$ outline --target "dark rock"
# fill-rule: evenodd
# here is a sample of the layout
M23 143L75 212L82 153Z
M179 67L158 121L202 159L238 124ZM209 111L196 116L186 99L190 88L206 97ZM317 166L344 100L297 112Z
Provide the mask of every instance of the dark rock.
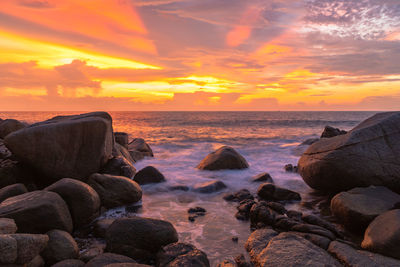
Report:
M216 180L212 180L214 181L211 181L195 185L196 186L192 189L196 192L203 193L212 193L217 192L226 188L226 186L222 181Z
M308 139L302 142L300 145L311 145L316 142L320 140L319 138L312 138Z
M250 192L248 189L242 189L237 192L233 194L228 194L224 195L223 199L227 201L242 202L240 201L248 199L253 201L254 197Z
M41 267L45 266L45 263L43 258L39 255L37 255L34 259L27 264L27 267Z
M49 186L45 190L54 192L60 195L67 204L73 220L74 226L79 227L85 225L89 223L97 217L99 216L100 206L100 199L97 193L93 188L86 184L80 181L73 179L68 178L64 178Z
M281 216L282 217L277 217L275 221L275 228L276 228L283 231L290 231L295 226L299 224L299 222L293 219L287 217Z
M277 186L271 183L264 183L259 186L257 193L259 197L265 200L280 201L302 200L299 193L283 188Z
M218 264L217 267L237 267L236 263L230 260L224 260L224 261Z
M23 194L28 192L28 191L24 185L20 183L16 184L15 184L4 187L0 189L0 203L10 197L11 197Z
M79 252L78 246L76 242L70 234L64 231L58 230L52 230L47 233L49 240L47 246L41 254L44 259L45 259L46 263L51 265L66 259L74 259L78 258Z
M333 241L329 244L328 252L335 256L336 258L346 266L359 267L371 266L372 267L389 267L400 266L400 261L395 259L383 256L379 254L372 253L368 251L358 250L344 243Z
M329 238L316 234L299 232L289 232L298 235L304 238L309 241L325 250L327 250L331 241Z
M142 185L152 183L158 183L166 181L164 176L159 170L152 166L147 166L139 171L134 177L134 179L138 184Z
M328 238L331 240L335 240L336 238L334 234L328 230L322 227L315 225L308 224L304 224L300 223L301 224L297 224L292 227L291 228L292 231L302 232L307 233L311 233L323 236Z
M11 264L15 262L17 258L18 254L17 241L9 235L0 235L0 265L7 264Z
M271 229L263 228L265 229L259 229L254 231L249 237L245 244L245 248L249 254L252 262L258 262L258 256L261 252L268 244L270 240L274 237L278 235L279 234L275 231Z
M238 212L236 213L235 217L240 220L248 220L250 217L250 212L252 207L256 202L253 200L249 199L245 199L240 202L238 207L237 208Z
M207 256L205 253L199 250L194 246L190 244L182 243L172 243L162 248L157 254L156 266L161 267L190 267L195 266L202 267L206 267L210 266Z
M14 119L8 119L0 121L0 138L4 139L6 136L14 132L24 128L27 127L27 124L26 124Z
M17 264L25 264L31 262L46 246L49 238L45 235L25 234L12 234L10 235L6 235L12 238L17 241L17 257L14 263Z
M98 194L101 200L101 204L107 208L111 208L124 205L135 203L141 200L142 195L142 191L139 185L135 182L125 177L119 176L115 176L104 174L93 174L88 178L88 183Z
M346 131L336 128L329 126L325 126L323 133L321 134L321 138L331 138L339 135L343 135L347 133Z
M12 154L9 150L5 145L3 139L0 139L0 159L6 159L10 158Z
M41 123L37 123L8 135L4 140L6 145L18 159L30 165L43 174L50 180L54 181L66 177L77 179L84 179L91 174L99 171L101 168L111 157L113 145L112 124L112 120L109 114L104 112L91 113L73 116L59 116Z
M287 172L294 172L294 173L298 172L298 167L291 164L287 164L284 166L284 170Z
M83 261L75 259L68 259L59 262L51 266L54 267L81 267L85 266L85 263Z
M266 172L259 174L255 176L252 178L252 182L265 182L274 183L274 182L270 174Z
M98 220L94 223L93 232L94 236L97 237L101 238L105 238L106 234L106 232L109 227L115 220L114 218L107 218Z
M302 213L294 210L290 210L286 212L286 214L288 217L297 221L301 221L302 217Z
M53 192L43 191L35 191L8 198L0 204L0 218L10 218L14 219L18 227L18 232L33 233L45 233L50 230L55 229L64 230L68 232L72 232L72 220L67 205L59 195Z
M287 212L286 209L283 204L276 202L268 201L266 205L275 211L280 214L285 214Z
M174 186L169 186L168 189L172 191L189 191L189 187L185 185L176 185Z
M144 158L145 157L154 157L153 152L149 145L146 143L144 139L140 138L134 138L128 145L128 150L132 158L136 161L138 161Z
M132 163L124 157L120 156L118 156L110 159L101 170L101 173L106 174L118 176L123 176L128 178L132 178L135 176L136 170Z
M238 243L239 239L237 236L235 236L231 238L234 243Z
M84 262L88 262L94 258L104 253L104 247L98 246L93 246L84 251L79 255L79 259Z
M380 185L385 186L396 192L400 192L400 112L389 112L385 113L379 113L361 123L356 127L344 135L340 135L332 138L324 138L310 146L300 159L298 164L300 173L306 183L311 187L317 190L332 192L337 192L347 190L356 187L364 187L372 185Z
M324 250L305 239L297 235L289 233L282 233L277 236L273 237L262 251L258 255L253 263L257 266L320 266L323 262L323 266L341 266L341 264L337 261Z
M18 163L19 162L8 159L4 160L0 160L0 188L1 188L18 183L18 181L20 177L20 171L18 167Z
M13 219L5 218L0 218L0 235L5 234L14 234L17 230L17 225L16 225L14 220Z
M126 148L128 148L128 144L129 140L128 134L124 132L114 132L114 135L116 143L117 143Z
M189 221L194 222L196 218L201 216L205 216L206 212L206 210L204 208L200 207L196 207L194 208L190 208L188 211L189 214L188 219Z
M211 153L201 161L197 168L203 170L212 170L233 169L242 169L250 167L247 162L237 151L232 148L227 146L224 146Z
M114 157L122 157L124 158L132 164L133 164L136 162L131 156L130 152L123 146L117 143L114 143L113 153L112 151L113 158Z
M121 255L112 253L104 253L94 258L88 262L85 266L86 267L102 267L115 263L134 263L136 262L132 259L126 256Z
M261 223L265 225L274 225L275 221L275 212L269 208L266 202L262 201L260 201L252 206L250 210L250 218L251 226L254 227L259 223Z
M189 208L188 213L205 213L206 211L207 210L201 207L195 207L193 208Z
M153 267L150 265L135 263L112 263L114 264L109 264L103 267Z
M362 242L362 248L391 257L395 258L400 259L400 210L396 209L384 213L375 218L365 231L364 238Z
M253 265L251 263L247 262L243 254L239 254L241 255L236 256L234 259L237 266L238 267L252 267Z
M106 250L111 252L118 253L131 257L134 259L147 260L152 258L153 254L157 252L162 247L168 244L173 243L178 241L178 236L176 231L172 224L166 221L136 217L130 218L123 218L115 220L108 229L106 235L107 246Z
M366 188L355 188L349 191L337 194L331 201L331 210L338 220L351 230L364 231L372 220L379 215L389 210L398 202L400 202L400 196L383 186L371 186Z
M338 230L336 226L329 222L321 218L311 214L307 215L303 215L302 217L303 221L307 222L307 223L319 226L324 228L330 231L336 235L338 237L342 238L343 236L343 235L340 230Z

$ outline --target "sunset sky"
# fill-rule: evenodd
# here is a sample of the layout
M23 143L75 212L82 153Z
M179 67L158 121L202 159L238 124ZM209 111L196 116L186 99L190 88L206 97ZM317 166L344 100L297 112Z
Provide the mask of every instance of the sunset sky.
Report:
M400 110L400 0L0 0L0 110L212 110Z

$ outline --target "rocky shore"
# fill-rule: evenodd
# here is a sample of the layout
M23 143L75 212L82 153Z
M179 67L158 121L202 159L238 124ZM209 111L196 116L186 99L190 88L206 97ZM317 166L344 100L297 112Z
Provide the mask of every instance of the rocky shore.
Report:
M142 185L165 182L164 174L151 165L136 171L136 161L155 156L149 145L141 137L130 140L126 133L114 132L111 116L103 111L71 116L61 116L30 125L12 119L0 120L0 266L210 266L207 255L192 244L179 242L179 233L169 221L134 216L112 219L99 217L107 210L122 206L140 206L142 199ZM307 148L301 156L297 166L285 166L285 170L298 172L307 184L325 198L334 223L320 216L293 210L291 204L302 201L301 194L275 184L270 174L261 173L251 179L260 186L254 194L246 189L223 195L224 201L237 202L237 214L231 214L239 220L248 222L252 232L245 245L248 254L223 261L219 266L400 266L400 112L376 114L348 132L327 126L319 139L307 140L300 146ZM212 171L224 169L237 170L248 168L250 163L232 147L223 146L208 155L196 166L199 170ZM227 187L222 181L215 179L192 188L182 185L167 189L189 191L201 194L219 192ZM188 209L188 218L181 218L192 222L208 213L203 207ZM84 246L85 240L97 240Z

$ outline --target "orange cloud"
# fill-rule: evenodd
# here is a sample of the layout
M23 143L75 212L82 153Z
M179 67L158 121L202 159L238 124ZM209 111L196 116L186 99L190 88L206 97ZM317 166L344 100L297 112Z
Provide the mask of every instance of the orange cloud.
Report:
M235 47L245 42L250 36L254 25L257 21L258 20L260 11L254 7L250 7L252 8L247 9L243 14L238 25L234 26L232 30L228 32L228 33L226 37L226 43L228 46Z

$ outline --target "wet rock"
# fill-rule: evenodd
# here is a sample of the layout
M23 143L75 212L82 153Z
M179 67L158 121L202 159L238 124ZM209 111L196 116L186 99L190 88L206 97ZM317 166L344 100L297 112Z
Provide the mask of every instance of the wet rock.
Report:
M79 252L78 246L76 242L70 234L64 231L58 230L52 230L47 233L49 240L47 246L41 255L45 259L46 263L51 265L63 260L70 259L74 259L78 258Z
M252 267L253 265L251 263L247 262L243 254L239 254L241 255L237 255L234 259L237 266L238 267Z
M129 257L113 253L104 253L94 258L88 262L85 266L86 267L102 267L115 263L135 263L135 261Z
M300 232L311 233L327 237L328 238L331 240L335 240L336 238L334 234L328 230L322 227L315 225L308 224L304 224L300 223L295 225L291 228L292 231L296 231Z
M14 220L13 219L5 218L0 218L0 235L3 234L14 234L17 230L17 225L16 225Z
M228 193L229 194L224 195L223 199L227 201L240 202L247 199L252 200L254 199L254 197L250 192L248 189L242 189L237 192L232 194Z
M311 187L318 190L332 192L337 192L347 190L356 187L365 187L371 185L380 185L385 186L396 192L400 192L400 158L399 154L400 148L400 112L388 112L384 113L379 113L364 121L345 135L341 135L331 138L324 138L310 146L300 159L298 164L300 173L306 183Z
M122 156L118 156L110 159L101 170L101 173L106 174L118 176L123 176L128 178L132 178L135 176L136 170L132 163L124 157Z
M265 200L280 201L282 201L301 200L300 194L296 192L283 188L277 186L271 183L264 183L259 186L257 193L259 197Z
M206 211L207 210L201 207L193 207L195 208L190 208L188 209L188 213L205 213Z
M195 192L204 193L212 193L220 191L226 188L226 186L222 181L216 180L212 180L214 181L211 181L195 185L193 189Z
M288 217L297 221L301 221L302 217L302 213L294 210L290 210L286 212L286 214Z
M250 216L250 212L252 207L256 202L253 200L249 199L245 199L240 202L238 207L237 208L238 212L235 215L236 218L240 220L245 220L245 221L249 220Z
M258 261L258 256L261 252L268 244L270 240L279 234L275 231L267 228L262 228L264 229L259 229L254 231L249 237L245 244L245 248L249 254L251 259L253 263Z
M92 247L91 247L86 250L79 255L79 259L84 262L88 262L94 258L104 253L104 248L100 246L94 246Z
M97 112L71 116L59 116L43 122L37 123L8 135L4 140L6 145L19 160L28 164L40 172L50 180L54 182L61 178L68 177L81 180L93 173L98 172L111 156L113 147L112 120L109 114L104 112Z
M54 267L81 267L85 266L85 263L83 261L75 259L68 259L59 262L51 266Z
M284 167L284 170L287 172L294 172L294 173L298 172L298 167L294 165L290 164L286 164Z
M337 194L331 201L331 210L338 220L344 224L348 228L360 231L364 231L364 230L374 218L388 210L389 210L398 202L400 202L400 196L383 186L371 186L364 188L355 188L349 191Z
M129 137L127 133L123 132L114 132L114 135L116 143L117 143L124 147L128 149L128 147Z
M100 206L100 199L98 194L93 188L86 184L80 181L73 179L68 178L64 178L49 186L45 190L54 192L60 195L67 204L73 220L74 226L79 227L87 224L99 216Z
M281 217L277 217L275 221L275 228L276 228L283 231L289 231L293 229L293 227L299 224L299 222L295 220L284 216L279 216Z
M275 221L275 212L269 208L266 202L262 201L260 201L252 206L250 210L250 219L251 225L252 227L256 227L260 222L264 225L274 225Z
M134 177L134 179L138 184L142 185L152 183L158 183L166 181L164 176L159 170L152 166L147 166L139 171Z
M166 221L146 218L133 217L131 218L123 218L115 220L107 230L106 236L107 246L106 250L110 252L119 253L130 257L134 259L147 260L151 259L153 256L161 247L178 241L178 236L176 231L172 224Z
M346 266L357 267L363 267L367 266L376 267L385 267L400 266L400 261L395 259L378 254L372 253L368 251L358 250L346 244L334 241L329 244L328 252L335 256L336 258Z
M98 220L94 223L93 232L94 236L97 237L101 238L105 238L106 234L106 232L109 227L116 219L112 218L107 218Z
M274 182L270 174L266 172L262 173L261 173L257 175L252 178L252 182L265 182L274 183Z
M50 230L55 229L64 230L71 233L73 227L70 213L67 205L59 195L53 192L43 191L35 191L8 198L0 204L0 218L12 218L16 222L19 232L30 233L45 233Z
M167 188L171 191L189 191L189 187L185 185L173 185L175 186L170 186Z
M26 124L14 119L8 119L0 121L0 138L4 139L6 136L14 132L24 128L27 127L27 124Z
M204 208L200 207L193 207L195 208L190 208L188 211L189 214L188 219L189 221L194 222L196 218L201 216L205 216L206 212L206 210Z
M149 145L146 143L144 139L140 138L134 138L128 145L128 150L132 158L136 161L143 159L145 157L154 157L153 152Z
M269 207L276 212L280 214L285 214L287 211L283 204L276 202L275 202L270 201L266 202L268 207Z
M111 208L124 205L135 203L141 200L142 195L142 191L139 185L135 182L125 177L119 176L115 176L104 174L93 174L88 178L88 183L98 194L101 200L101 204L107 208Z
M237 267L236 263L230 260L224 260L224 261L218 264L217 267Z
M336 226L329 222L321 218L311 214L307 215L303 215L302 217L302 220L310 224L316 225L324 228L330 231L336 235L338 237L342 238L343 236L340 230L338 230Z
M261 252L253 263L257 266L321 266L321 262L325 266L340 266L342 265L324 250L305 239L297 235L289 233L281 233L270 240L268 244Z
M13 234L9 235L6 235L16 240L17 244L17 257L14 263L19 264L25 264L30 262L47 246L48 238L46 235L24 234Z
M230 239L235 243L238 243L239 239L239 237L235 236Z
M15 184L4 187L0 189L0 203L10 197L11 197L23 194L28 192L28 191L24 185L20 183L16 184Z
M325 250L327 250L331 241L329 238L316 234L299 232L289 232L298 235L309 241Z
M330 126L325 126L323 133L321 134L321 138L329 138L334 137L339 135L343 135L347 133L347 131L341 130L339 128L335 128Z
M200 250L199 250L194 246L190 244L182 243L173 243L164 247L157 253L156 262L157 262L156 266L161 267L192 267L190 266L206 267L210 266L208 259L206 254Z
M380 215L373 220L366 230L364 235L364 239L362 242L362 248L394 258L400 259L400 209L388 211Z
M203 159L197 167L198 169L203 170L212 170L233 169L242 169L250 167L247 162L237 151L232 148L227 146L224 146L211 153Z

